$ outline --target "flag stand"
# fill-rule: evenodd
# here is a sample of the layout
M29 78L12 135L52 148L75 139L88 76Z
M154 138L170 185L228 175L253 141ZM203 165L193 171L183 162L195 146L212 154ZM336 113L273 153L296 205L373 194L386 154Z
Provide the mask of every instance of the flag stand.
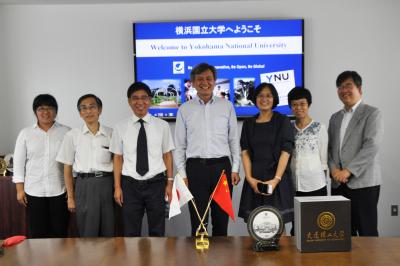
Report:
M191 199L191 202L195 210L199 220L200 220L200 224L196 232L195 246L197 250L201 250L208 249L209 247L209 242L207 230L201 218L195 203L193 199Z
M224 169L221 174L218 182L214 189L213 193L211 195L206 209L204 213L202 218L201 218L193 199L191 201L195 210L200 221L199 227L196 231L196 235L195 246L197 250L202 250L207 249L209 248L209 244L208 233L206 228L204 224L204 220L209 209L212 201L212 199L218 186L222 176L224 175L225 171Z

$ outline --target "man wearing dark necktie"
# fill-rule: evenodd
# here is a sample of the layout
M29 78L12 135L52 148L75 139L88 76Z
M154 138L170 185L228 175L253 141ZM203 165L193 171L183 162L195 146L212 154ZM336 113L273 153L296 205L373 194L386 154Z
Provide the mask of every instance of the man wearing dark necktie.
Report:
M172 151L174 147L168 123L147 113L151 102L151 92L149 87L141 82L134 82L127 91L128 102L133 112L133 116L122 121L115 126L110 145L110 151L114 153L114 198L118 205L122 206L124 226L124 236L140 236L144 212L146 211L150 236L165 236L165 198L171 201L173 168Z
M148 171L149 170L148 159L147 142L146 133L144 126L144 121L143 119L139 119L140 124L141 124L137 140L137 154L136 171L142 176L144 176Z

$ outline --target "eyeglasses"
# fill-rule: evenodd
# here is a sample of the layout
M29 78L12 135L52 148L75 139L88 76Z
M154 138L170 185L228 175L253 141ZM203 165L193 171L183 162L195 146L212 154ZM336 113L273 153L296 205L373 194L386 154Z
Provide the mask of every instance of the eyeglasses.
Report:
M146 96L139 96L141 97L135 96L131 96L130 98L131 100L136 102L140 100L143 101L147 101L151 98L150 97Z
M350 90L354 87L356 87L356 85L355 84L351 82L346 82L348 83L344 83L342 84L338 87L337 88L342 91L343 90Z
M79 107L79 111L83 111L82 112L86 111L90 111L98 109L98 106L96 105L80 105Z
M36 111L41 113L46 112L51 112L55 110L55 108L50 106L45 106L47 107L43 106L41 106L37 108Z
M301 103L297 103L291 104L292 109L300 108L304 108L308 106L308 103L303 102Z
M258 96L257 94L257 99L264 99L273 98L273 96L269 94L265 95L263 94L259 94Z
M200 82L213 82L215 81L213 77L211 76L207 76L209 77L195 77L195 82L199 83Z

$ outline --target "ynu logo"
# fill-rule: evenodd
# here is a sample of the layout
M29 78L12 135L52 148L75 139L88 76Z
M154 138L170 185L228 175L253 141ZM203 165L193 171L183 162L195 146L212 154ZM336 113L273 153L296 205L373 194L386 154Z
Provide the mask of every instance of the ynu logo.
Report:
M185 72L185 66L184 61L174 61L173 64L173 74L184 74Z

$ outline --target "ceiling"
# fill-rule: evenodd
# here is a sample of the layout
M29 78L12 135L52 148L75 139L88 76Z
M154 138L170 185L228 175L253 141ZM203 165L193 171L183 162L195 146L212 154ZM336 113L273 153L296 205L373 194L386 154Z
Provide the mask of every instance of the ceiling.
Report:
M223 1L227 0L0 0L0 4L17 4L15 5L24 4L32 5L39 4L94 4L117 4L138 3L156 3L179 2L206 2ZM236 1L242 1L240 0L233 0Z

